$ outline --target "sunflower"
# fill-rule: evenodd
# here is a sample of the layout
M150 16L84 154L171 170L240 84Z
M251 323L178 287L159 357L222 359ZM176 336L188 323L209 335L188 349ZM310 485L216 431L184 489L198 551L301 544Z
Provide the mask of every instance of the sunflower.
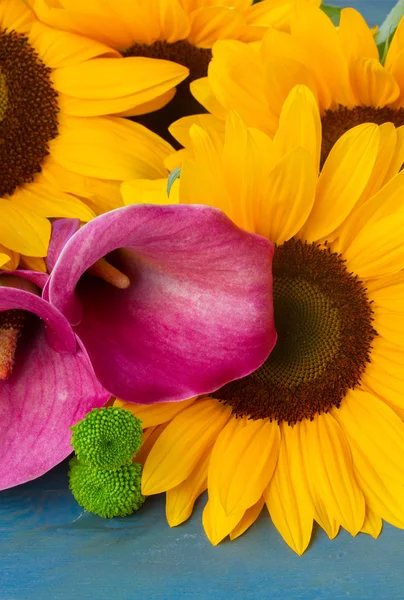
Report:
M251 41L260 39L269 26L287 30L293 9L293 0L265 0L252 7L252 0L123 0L86 1L78 0L29 0L39 19L50 26L87 36L117 50L125 57L135 57L133 64L138 70L136 76L138 91L136 100L119 110L126 110L126 115L136 116L138 121L171 141L167 128L175 119L201 111L201 106L189 92L189 82L205 76L212 56L211 48L215 41L225 39ZM122 86L123 73L118 69L111 74ZM79 101L68 98L72 110L80 110ZM319 6L321 0L303 0L309 4ZM69 85L62 92L69 95ZM104 83L108 86L109 76ZM82 68L84 78L86 74Z
M228 113L223 141L212 131L194 125L189 132L195 158L184 161L178 193L181 202L211 204L223 210L241 227L269 238L275 243L273 268L275 320L278 336L274 351L259 369L247 377L229 383L212 394L175 403L150 406L122 404L143 420L146 441L138 459L144 462L143 491L146 495L166 492L168 524L175 527L190 516L196 498L207 488L208 500L203 513L203 527L213 545L227 537L236 538L254 522L265 505L276 528L294 551L301 555L310 542L314 520L333 538L342 526L354 536L360 531L378 537L383 520L404 529L404 343L404 246L404 173L401 169L401 144L393 124L361 124L343 135L333 147L320 173L321 121L316 100L308 88L298 85L289 95L282 110L278 130L273 140L261 131L248 127L237 113ZM131 187L124 187L126 202L130 202ZM157 192L149 191L150 198L157 200Z
M101 43L72 33L54 31L46 25L37 22L32 12L22 0L2 0L0 7L0 268L14 269L23 254L22 266L43 271L51 227L48 217L70 217L88 221L97 213L120 205L119 185L126 177L163 177L166 173L162 160L173 150L168 144L140 125L115 117L104 117L126 91L110 82L107 95L102 92L100 65L118 65L121 60L119 54ZM72 101L77 97L83 106L83 115L75 116L66 108L66 100L60 91L65 85L70 85ZM87 82L78 82L74 74L74 69L87 71ZM84 106L88 106L93 118L84 118Z
M268 29L259 46L242 44L237 41L220 41L213 47L213 59L209 67L208 77L195 81L190 88L194 96L216 119L210 118L220 128L229 110L236 110L250 127L255 127L273 136L277 128L279 116L283 103L290 90L297 84L304 84L313 91L321 111L323 130L321 160L323 164L330 150L341 135L356 125L367 122L381 124L392 121L397 127L404 125L404 18L400 23L392 40L384 64L380 62L378 51L372 32L359 12L351 8L342 9L339 27L335 27L323 11L313 6L307 6L298 0L290 22L290 33ZM181 121L170 128L172 135L185 146L191 117L187 121Z

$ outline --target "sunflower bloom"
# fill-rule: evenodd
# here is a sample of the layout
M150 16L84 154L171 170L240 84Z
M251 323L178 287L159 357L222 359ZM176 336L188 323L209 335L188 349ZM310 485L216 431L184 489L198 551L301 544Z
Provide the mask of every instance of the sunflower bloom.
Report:
M404 124L404 19L400 24L393 38L384 65L380 61L377 47L372 32L359 12L351 8L342 9L339 28L335 28L330 19L320 9L297 2L290 24L290 33L271 29L266 32L259 47L228 40L215 43L208 76L194 82L190 89L198 100L216 119L210 118L220 128L229 110L236 110L250 126L260 129L272 137L276 131L282 106L290 90L297 84L304 84L312 90L320 107L323 129L321 160L323 164L332 147L340 136L350 128L365 122L380 124L391 121L398 127ZM172 133L184 146L187 141L186 135L190 122L191 117L186 121L177 123L170 128Z
M252 7L252 0L126 0L118 2L112 0L85 2L78 0L29 0L39 19L50 26L87 36L119 51L123 57L131 57L130 61L121 61L123 65L109 70L103 83L106 91L111 81L122 86L127 68L138 69L131 77L137 81L137 93L120 100L119 112L124 111L126 115L137 116L137 120L159 134L167 137L167 127L178 118L201 111L201 107L189 92L189 82L206 76L212 55L211 48L216 41L225 39L251 41L260 39L268 27L276 27L287 31L293 8L293 0L266 0ZM67 78L61 91L68 97L70 114L82 114L81 97L71 99L71 83ZM72 74L75 79L87 80L87 70L81 67ZM307 0L308 5L320 6L320 0ZM166 110L159 110L168 104Z
M112 112L110 108L123 92L110 84L109 95L103 96L99 89L99 62L119 64L119 54L103 44L72 33L54 31L47 26L36 21L32 12L22 0L2 0L0 9L0 268L13 269L24 254L23 266L44 270L42 257L46 256L51 227L48 217L70 217L88 221L98 213L120 205L119 184L130 175L154 178L166 175L163 160L172 150L168 144L141 126L115 117L104 117ZM69 78L68 69L86 69L88 76L85 89L72 91L72 97L89 95L80 102L103 104L91 119L78 117L65 110L66 102L59 92Z
M400 141L393 124L361 124L342 136L330 152L320 173L321 125L317 102L308 87L296 86L286 100L274 139L247 125L236 112L228 114L223 141L212 131L194 125L189 133L195 158L184 161L179 187L180 202L210 203L226 212L239 226L268 238L276 244L273 262L275 322L279 339L267 361L251 375L229 383L208 396L200 396L182 403L131 407L145 426L145 444L138 459L144 462L143 491L146 495L167 492L167 520L172 527L189 518L196 498L207 488L209 498L203 513L203 527L213 545L227 537L236 538L254 522L265 504L274 524L289 546L300 555L309 546L314 520L333 538L342 526L353 535L363 531L377 538L384 520L404 529L404 426L403 375L404 205L404 172L400 171ZM389 138L388 151L380 155L380 145ZM126 202L130 201L131 187L125 186Z

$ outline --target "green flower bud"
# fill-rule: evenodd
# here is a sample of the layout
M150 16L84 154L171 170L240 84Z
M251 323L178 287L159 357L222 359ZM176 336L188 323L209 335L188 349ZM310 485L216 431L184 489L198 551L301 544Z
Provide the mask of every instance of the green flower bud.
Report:
M123 517L133 513L142 505L145 499L141 492L141 465L137 463L111 470L98 469L79 462L75 457L70 461L69 482L70 488L77 502L86 510L104 518Z
M115 469L124 465L130 465L133 457L138 451L142 442L142 432L141 421L130 411L116 407L108 407L99 409L93 409L86 417L71 428L73 432L71 443L79 460L87 465L103 469Z

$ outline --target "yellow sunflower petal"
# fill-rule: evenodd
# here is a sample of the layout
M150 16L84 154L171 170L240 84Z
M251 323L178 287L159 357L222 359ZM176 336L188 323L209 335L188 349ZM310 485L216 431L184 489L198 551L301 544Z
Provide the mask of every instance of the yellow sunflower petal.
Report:
M377 155L380 135L377 125L371 124L363 124L351 129L338 140L332 149L325 163L318 180L316 202L301 235L306 239L314 241L325 237L338 228L354 207L361 195L371 175Z
M262 496L254 505L247 509L242 518L236 526L230 533L230 539L233 540L240 536L247 531L252 524L257 520L260 514L265 503Z
M392 103L397 99L400 93L400 89L395 79L391 73L381 65L378 59L364 58L360 58L351 62L350 69L352 85L357 99L360 104L380 108Z
M300 556L306 549L310 541L312 532L314 511L302 457L305 450L301 443L301 424L298 423L292 427L284 424L281 426L282 440L277 466L274 474L268 487L264 493L265 501L273 523L285 541Z
M90 59L103 55L111 57L119 57L119 53L107 46L98 42L82 36L53 29L41 23L37 22L33 24L29 37L29 41L35 48L46 65L52 69L73 66Z
M118 116L123 116L123 117L144 115L145 114L156 111L164 107L173 99L176 94L176 88L172 88L160 96L148 102L139 105L135 107L123 110L115 114Z
M186 408L190 406L195 402L195 398L191 398L191 399L179 402L165 402L149 405L136 404L132 403L128 403L118 399L115 400L114 405L130 411L142 421L142 426L144 429L170 421L182 411Z
M403 435L404 425L396 414L392 410L370 393L357 390L349 393L341 405L340 409L333 411L334 416L340 423L349 439L354 465L356 477L366 499L367 506L382 518L397 527L404 528L404 439Z
M227 516L218 498L209 498L209 499L203 511L202 518L202 523L206 534L211 543L215 546L218 544L237 527L238 523L242 520L244 515L243 512L238 514L234 513Z
M404 257L404 246L402 242L404 234L404 208L394 213L380 219L375 223L371 223L364 226L346 250L344 254L348 267L356 273L362 278L373 278L391 274L400 271L402 268Z
M10 258L7 254L0 253L0 267L3 267L8 261L9 263Z
M314 204L316 181L316 169L311 155L300 146L289 152L272 170L268 175L267 192L266 198L263 194L259 207L259 217L257 221L257 233L269 238L273 243L282 243L295 235L306 221Z
M273 29L269 29L264 36L260 48L260 56L264 66L265 78L263 83L269 108L276 115L280 114L284 102L291 89L297 84L303 84L311 90L317 101L322 111L328 109L332 102L332 95L325 81L317 79L316 74L310 67L313 58L303 43L295 36Z
M365 20L359 12L351 8L345 8L341 10L340 19L340 23L338 29L338 33L341 48L345 55L348 61L363 57L379 60L378 50L371 31Z
M186 13L179 3L171 0L158 0L157 2L153 0L149 0L150 4L154 6L154 11L155 19L158 17L160 24L160 33L159 38L169 43L173 43L186 38L190 35L191 27L190 20ZM139 22L138 26L142 26ZM137 36L133 38L137 40Z
M244 512L258 501L271 478L275 468L278 457L280 442L279 426L274 422L258 420L249 422L239 431L235 432L230 440L217 468L217 492L226 514L230 514Z
M175 95L176 89L174 88L169 90L164 94L148 102L133 106L133 96L127 96L111 99L84 99L68 96L59 92L59 106L62 112L70 116L88 117L105 115L126 116L133 116L140 115L157 110L165 106Z
M162 95L185 79L189 72L187 68L176 63L163 60L143 57L117 58L98 58L72 66L55 69L52 75L53 84L57 91L69 96L87 100L113 100L124 97L131 97L133 106L139 105L149 102Z
M396 128L397 139L395 151L394 156L390 164L385 177L384 183L386 183L400 171L402 166L404 163L404 126Z
M226 189L232 211L231 218L237 225L248 231L254 231L254 204L259 198L261 183L258 173L258 164L260 160L260 151L253 147L252 138L250 131L238 114L231 111L226 121L226 131L223 152L223 169Z
M366 509L366 516L361 532L365 533L369 535L374 538L376 538L380 535L382 528L382 519L371 509L368 506Z
M218 144L218 139L194 124L190 130L190 137L192 141L192 147L195 159L185 159L182 167L179 190L181 203L200 204L214 206L222 210L233 220L235 208L226 191L222 166L222 156L223 150Z
M20 267L28 270L46 273L47 271L47 266L45 260L41 257L37 257L21 256L20 261Z
M365 202L355 208L338 230L339 237L335 248L341 253L345 252L350 245L365 227L369 227L384 218L397 212L403 206L404 182L404 172L402 171Z
M168 524L172 527L176 526L187 520L192 513L193 507L196 500L207 488L207 479L208 467L210 459L210 449L208 449L202 457L190 475L182 483L166 492L166 513Z
M142 445L138 453L134 456L133 460L143 465L144 465L154 445L169 423L166 422L159 425L147 428L143 433L143 438Z
M12 202L7 200L0 199L0 240L2 244L14 251L29 256L36 256L41 257L46 256L51 232L51 226L48 220L43 217Z
M394 64L397 57L404 49L404 20L401 19L389 45L388 51L385 62L385 66L390 70L394 69Z
M297 0L291 21L291 31L293 36L304 43L312 58L309 64L316 74L317 80L326 82L335 102L347 106L353 105L353 96L350 88L347 62L340 45L337 31L329 18L318 8L309 6L302 0Z
M169 128L170 133L180 144L186 148L189 148L192 144L191 139L189 134L191 126L195 124L210 133L208 135L217 137L217 143L224 138L225 130L225 121L209 114L197 114L181 118L172 124Z
M191 27L188 37L188 41L195 46L205 48L210 48L216 41L224 39L237 39L242 34L245 27L245 21L241 13L231 8L220 6L212 6L210 7L202 7L192 12L189 18Z
M54 217L78 218L82 221L86 222L94 218L95 214L80 200L71 194L67 194L44 183L37 183L34 185L30 185L17 189L14 193L12 199L14 205L22 208L28 210L35 206L35 212L40 216L49 218Z
M403 364L399 362L392 362L386 365L387 360L382 360L386 357L381 358L373 350L372 355L372 364L368 365L365 373L362 378L362 385L365 389L381 398L402 419L404 415L404 398L403 393L404 389L403 370ZM397 350L390 353L392 356L401 354Z
M343 430L330 413L316 416L312 422L304 422L302 428L305 432L305 442L303 446L307 454L308 474L310 481L310 487L314 503L319 498L329 514L333 518L353 535L359 533L365 518L365 500L355 477L349 445Z
M404 100L404 49L402 49L395 58L394 61L390 67L385 66L391 74L398 85L400 90L400 94L394 106L399 108L403 106Z
M145 463L142 479L142 488L145 495L156 494L174 487L186 479L195 467L203 454L213 442L228 420L230 415L230 408L225 407L216 401L205 398L201 402L197 402L178 414L169 424L163 432L153 447Z
M214 94L222 106L227 110L234 110L239 113L249 126L268 132L268 120L270 112L266 96L262 87L264 76L263 66L258 53L248 45L234 40L218 41L213 48L213 58L208 69L210 85ZM247 77L239 77L240 72L244 73Z
M168 180L167 179L150 180L136 179L128 182L124 182L121 187L121 191L123 199L125 205L136 204L175 204L179 202L179 179L175 180L170 189L170 194L167 193L167 186Z
M306 87L302 85L297 85L290 93L283 106L280 116L278 129L274 137L274 142L275 148L279 151L281 156L297 146L304 148L312 157L314 166L318 172L320 162L321 142L321 124L319 111L317 103L311 91Z
M68 170L85 176L111 180L123 180L137 178L148 178L153 179L165 177L167 173L163 163L165 157L172 152L172 147L155 134L139 124L126 120L109 117L105 118L97 117L90 119L83 119L71 117L65 119L58 136L49 143L51 157L59 164Z
M41 179L54 188L85 198L99 198L103 197L103 202L108 206L107 211L122 205L122 201L120 191L120 183L115 181L102 180L81 175L64 168L55 161L52 157L48 156L42 170Z
M207 111L213 115L221 119L225 119L226 115L226 111L213 93L208 77L204 77L190 82L190 90L192 94Z
M40 21L54 28L79 34L98 41L114 48L121 49L128 48L136 37L133 33L143 33L140 43L152 43L158 36L158 23L150 18L152 16L149 10L145 10L136 3L125 3L125 14L123 15L120 9L121 3L111 1L100 4L91 0L86 0L85 4L79 0L70 0L69 5L63 4L63 8L57 4L50 3L46 0L33 0L34 9Z
M377 308L386 311L394 311L401 312L404 305L404 273L402 270L400 273L372 280L367 283L368 296L375 304Z
M404 348L403 340L404 330L404 320L402 314L379 310L374 310L374 326L378 333L389 343L397 347L401 352Z
M20 32L28 32L36 18L31 10L23 1L17 2L14 0L2 0L0 7L0 29L2 30L6 29L13 30Z
M20 259L20 254L13 251L0 244L0 253L7 257L9 259L2 265L2 269L7 271L11 270L15 270L18 267Z
M244 12L244 14L248 23L257 27L261 26L266 28L270 27L274 27L287 30L289 27L291 16L294 9L294 2L285 2L285 0L272 0L269 2L261 2L248 7ZM307 0L307 6L320 6L322 0Z
M400 484L404 483L404 425L398 416L388 407L373 395L365 391L355 390L349 392L338 410L332 412L340 424L349 440L351 447L357 449L368 461L374 470L382 477L388 477Z

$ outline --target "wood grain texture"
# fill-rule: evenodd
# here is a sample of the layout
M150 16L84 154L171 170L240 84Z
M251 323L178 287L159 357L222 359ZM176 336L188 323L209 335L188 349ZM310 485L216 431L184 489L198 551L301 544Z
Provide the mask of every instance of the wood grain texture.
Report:
M171 530L165 521L163 497L151 497L139 512L129 518L106 520L82 512L67 489L67 463L38 480L2 493L0 499L0 600L133 600L206 600L251 600L259 599L282 600L340 600L348 598L360 599L395 600L404 599L404 532L386 525L378 541L363 534L353 538L344 531L331 542L322 530L316 529L310 548L301 558L295 555L280 538L265 511L257 523L244 535L234 542L225 542L215 548L210 545L201 528L201 501L190 522Z

